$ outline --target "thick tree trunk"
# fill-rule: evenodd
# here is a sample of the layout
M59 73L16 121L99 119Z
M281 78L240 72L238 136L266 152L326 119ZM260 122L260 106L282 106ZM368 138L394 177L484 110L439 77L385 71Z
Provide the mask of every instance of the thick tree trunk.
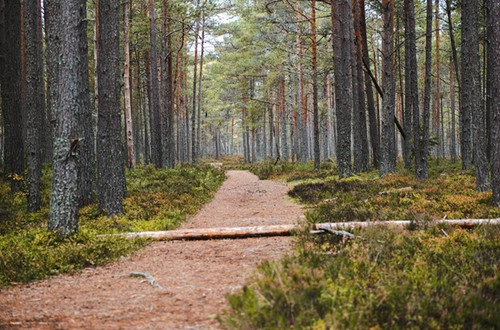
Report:
M419 116L418 111L418 91L414 91L413 88L418 88L418 81L412 81L417 77L416 72L411 72L417 68L411 66L416 64L415 26L414 7L413 0L404 0L405 26L404 34L405 40L405 109L403 115L403 123L406 136L404 143L404 153L403 151L405 166L407 169L411 167L411 142L413 138L418 139L419 134L419 130L415 130L415 127L413 121L415 117L412 117L413 112L417 112L417 121ZM417 157L416 153L414 153L413 157ZM417 100L417 105L415 102L415 97ZM411 62L415 60L415 64ZM417 108L415 109L416 104Z
M33 212L38 211L41 206L41 164L42 116L45 107L43 55L42 43L39 37L41 33L41 21L40 0L25 0L23 8L24 14L26 49L26 95L27 135L26 144L28 156L28 211Z
M58 63L57 68L50 68L50 73L57 69L57 84L51 87L55 98L52 109L55 122L54 156L53 163L52 188L48 226L49 230L55 231L65 237L78 229L78 205L79 201L78 178L79 167L78 162L78 155L81 142L79 135L79 113L81 109L79 105L79 89L82 85L81 81L82 77L78 74L79 70L79 63L82 54L79 54L80 44L80 23L83 19L79 1L73 0L60 2L53 0L45 0L45 4L51 9L47 30L55 33L59 38L48 37L49 54L58 54ZM51 61L49 65L55 63Z
M333 34L335 89L335 98L337 117L336 125L338 134L336 152L337 150L337 165L340 178L351 176L351 113L352 105L351 62L350 42L353 40L349 36L351 20L352 20L351 0L335 0L331 2L332 10L332 18Z
M10 182L12 192L16 192L22 190L22 182L20 179L24 172L23 121L23 113L21 99L22 72L21 65L21 6L19 1L5 1L3 11L5 23L1 32L3 41L1 51L0 65L2 104L2 109L4 125L5 142L4 155L4 175Z
M441 131L441 123L443 119L441 115L442 106L441 105L441 68L440 45L440 25L439 8L439 4L440 0L435 0L435 37L436 71L435 73L436 77L436 82L435 84L436 88L435 103L435 115L434 121L435 129L434 129L436 136L440 136L445 133ZM437 147L436 154L440 157L444 157L444 154L442 152L442 147L444 143L443 139L440 139L440 143Z
M98 200L100 209L109 215L122 213L123 209L122 202L126 192L123 158L123 147L121 135L120 87L119 36L119 3L113 0L99 0L99 47L100 51L98 65L99 93L99 105L97 130L98 170Z
M127 154L127 164L129 168L135 168L135 162L134 137L133 133L132 110L132 99L130 71L130 25L129 21L130 1L126 0L124 3L124 25L123 23L124 31L124 72L123 76L124 84L124 102L125 122Z
M500 22L498 18L500 17L500 2L495 0L487 0L488 8L488 16L489 44L488 53L489 51L488 71L491 72L491 90L490 94L491 100L491 113L492 123L491 123L492 157L491 161L492 167L492 179L493 201L493 206L500 206Z
M479 43L478 28L478 5L476 1L470 0L462 0L462 88L461 92L462 102L462 111L463 127L462 134L464 149L462 153L463 167L466 167L467 152L473 154L476 176L476 189L479 191L484 191L490 188L488 164L486 151L487 143L484 120L484 111L481 92L480 73Z
M382 77L383 89L382 131L381 138L381 152L380 175L384 176L395 171L395 131L394 126L395 104L395 85L393 55L394 51L393 45L394 23L394 0L382 0L383 16L383 29L382 33L383 59L383 73Z

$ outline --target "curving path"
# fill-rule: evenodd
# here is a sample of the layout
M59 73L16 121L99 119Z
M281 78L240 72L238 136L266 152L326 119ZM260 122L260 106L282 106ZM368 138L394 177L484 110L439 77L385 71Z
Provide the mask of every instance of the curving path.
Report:
M290 237L270 237L232 240L157 242L141 250L138 254L103 267L90 268L73 275L62 275L38 282L0 291L0 325L9 328L61 329L196 329L219 328L215 316L226 308L225 295L241 288L259 262L279 258L289 250ZM195 216L183 224L180 228L197 228L286 224L295 223L302 214L302 208L286 199L287 186L273 181L262 181L248 171L228 171L226 180L212 201ZM133 271L150 273L164 289L151 286L145 279L123 276Z

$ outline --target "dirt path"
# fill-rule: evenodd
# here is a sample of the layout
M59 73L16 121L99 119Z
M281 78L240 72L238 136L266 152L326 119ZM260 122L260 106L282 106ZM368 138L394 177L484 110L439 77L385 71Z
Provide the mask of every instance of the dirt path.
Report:
M0 328L5 325L11 328L36 328L137 329L194 329L219 328L214 316L226 308L225 295L241 288L259 262L278 258L289 250L290 237L272 237L234 240L193 241L178 241L154 243L133 256L103 267L87 269L78 274L57 276L44 281L0 291ZM251 173L244 171L229 171L227 180L219 190L212 202L208 204L194 217L182 225L182 228L265 225L295 223L302 213L301 208L286 199L287 185L269 181L260 181ZM121 276L134 271L150 273L164 289L155 288L143 279Z

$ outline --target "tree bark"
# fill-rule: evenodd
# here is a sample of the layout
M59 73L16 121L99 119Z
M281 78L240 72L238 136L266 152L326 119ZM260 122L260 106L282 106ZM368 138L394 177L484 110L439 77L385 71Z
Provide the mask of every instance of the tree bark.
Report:
M302 228L298 225L288 224L286 225L281 225L238 227L222 227L178 230L143 232L135 232L101 236L117 236L131 239L140 237L145 238L152 238L158 240L198 240L221 239L231 239L272 236L289 236ZM375 226L396 227L405 227L411 225L415 221L405 220L395 220L391 221L370 221L364 222L360 221L331 223L318 223L313 225L310 234L318 234L332 232L339 235L352 237L356 236L341 230L345 229L362 228ZM469 228L480 225L500 225L500 219L466 219L462 220L439 220L429 224L445 224L465 228Z
M87 8L85 3L81 3L80 8L80 16L82 20L79 26L79 49L80 59L78 63L78 73L81 78L79 81L79 99L78 104L82 107L79 111L79 136L81 139L80 145L79 170L79 205L82 206L88 205L94 202L96 182L96 162L94 126L93 111L93 102L91 101L89 81L88 54L87 19Z
M487 143L484 121L484 112L481 91L479 47L478 24L478 5L476 1L470 0L462 0L462 88L461 92L462 102L462 119L463 129L462 131L463 145L462 155L463 167L467 167L466 161L469 161L466 154L470 153L473 157L476 175L476 189L479 191L484 191L490 188L488 165L486 149Z
M197 81L198 75L197 71L198 59L198 37L200 25L199 18L197 18L195 23L194 40L195 44L194 57L193 80L192 110L191 121L191 154L192 152L191 160L193 164L197 164L199 156L197 152L198 150L197 146L196 113L196 105L197 99L196 95L197 91ZM199 5L199 0L197 0L196 8L198 11Z
M150 62L151 68L150 72L151 78L150 77L151 91L150 117L151 137L151 155L152 161L156 168L162 168L162 127L159 94L158 67L158 63L156 29L156 21L154 0L149 0L150 39L150 55L151 59Z
M20 179L24 172L24 157L23 136L23 113L21 99L22 72L21 65L21 6L19 1L5 1L3 11L5 23L2 30L2 52L0 72L1 78L2 109L4 125L5 142L4 155L4 175L10 182L11 192L19 192L22 188L22 182Z
M374 168L379 168L380 160L380 148L377 117L377 111L374 98L372 84L371 80L367 71L364 72L365 80L364 78L367 106L369 118L369 123L370 141L372 149L372 160ZM361 44L362 50L362 60L369 71L370 69L370 62L366 28L365 0L358 0L360 9L360 19L359 17L360 25Z
M395 104L395 82L394 73L393 54L394 50L393 46L394 22L394 0L382 0L383 20L382 42L383 50L383 73L382 77L383 89L383 102L381 145L381 152L380 175L384 176L395 171L395 131L394 126Z
M202 82L203 76L204 54L205 32L205 23L204 10L202 10L201 28L200 53L199 75L198 88L197 99L198 97L197 104L197 116L196 139L196 145L197 151L196 153L198 158L202 157L201 146L201 137L202 133L201 127L202 121L201 117L202 107Z
M41 150L42 146L41 142L42 138L42 115L45 107L43 53L41 38L41 23L40 0L25 0L23 4L25 29L24 30L26 42L26 98L27 130L27 139L26 144L28 155L28 211L33 212L38 211L41 206L41 169L42 157Z
M316 0L311 0L311 18L310 22L311 28L312 50L312 70L313 78L312 76L313 98L313 134L314 142L313 146L314 154L314 168L319 171L320 163L320 154L319 131L319 118L318 95L318 84L317 53L317 42L316 19Z
M354 34L355 38L354 42L355 50L355 61L353 61L355 69L353 76L353 80L356 80L356 89L353 89L353 93L357 95L356 99L358 104L354 107L353 119L354 135L354 168L355 172L363 172L368 170L369 164L369 155L367 135L366 119L365 95L363 73L363 38L362 34L363 30L361 21L364 17L361 13L364 9L364 3L360 0L353 1L354 23Z
M78 75L80 56L80 23L84 18L80 9L80 2L76 0L70 0L62 2L51 0L45 0L45 4L51 9L47 30L55 33L60 38L48 39L49 54L58 54L58 65L49 69L52 73L57 69L57 84L51 87L54 94L55 101L52 109L55 121L54 157L53 162L52 187L48 227L49 230L55 231L65 237L78 229L78 206L79 200L78 177L79 168L78 159L80 145L79 128L79 113L81 109L79 105L79 95L82 76ZM55 63L51 61L49 65Z
M124 72L123 76L124 84L124 102L125 122L127 154L127 164L129 168L135 168L135 159L134 140L132 116L132 99L130 71L130 24L129 19L130 5L130 1L126 0L124 3L124 25L123 23L124 31Z
M352 39L348 37L350 30L350 22L352 18L351 0L335 0L331 2L332 12L333 40L334 58L335 92L335 98L337 117L336 125L338 134L336 152L337 150L337 164L339 175L342 179L351 175L351 114L352 104L351 63L350 42Z
M98 172L98 196L99 208L108 215L119 214L123 212L122 201L126 194L125 177L123 158L123 145L121 135L120 86L119 37L119 3L113 0L99 0L99 47L100 51L98 65L99 95L99 107L97 128Z
M490 94L491 100L491 113L492 123L491 123L492 157L491 161L492 167L492 179L493 201L493 206L500 206L500 22L498 19L500 16L500 2L493 0L487 0L488 8L488 14L487 21L490 38L488 52L489 52L488 71L491 72L491 90Z

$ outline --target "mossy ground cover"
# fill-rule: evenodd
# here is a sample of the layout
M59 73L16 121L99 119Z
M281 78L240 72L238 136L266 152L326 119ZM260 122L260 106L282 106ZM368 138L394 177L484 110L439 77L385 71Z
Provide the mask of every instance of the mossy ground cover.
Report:
M444 218L480 218L499 217L500 209L491 207L491 193L476 193L473 173L461 171L458 164L434 164L430 179L425 182L414 180L412 173L399 169L397 173L381 179L373 172L347 179L339 179L331 168L318 171L297 170L277 171L270 177L292 182L294 187L290 195L307 206L307 223L324 222L405 219L416 220L413 228L373 228L352 230L357 238L347 239L328 234L311 237L306 230L295 237L295 253L281 261L263 264L243 291L228 298L232 309L221 317L222 324L230 328L418 328L495 328L500 322L500 226L482 226L469 230L443 226L429 226L426 220Z
M131 253L146 245L148 241L142 239L128 240L117 237L102 237L98 235L134 231L173 229L185 219L187 215L193 214L212 198L218 188L225 178L224 173L208 165L193 166L181 166L172 170L157 170L150 166L139 167L131 171L127 171L127 196L124 201L124 216L107 217L101 214L95 204L82 208L80 212L79 231L67 239L63 239L45 229L48 218L48 204L50 193L50 170L44 170L43 185L43 208L39 213L26 214L26 197L25 193L11 194L8 183L0 181L0 288L16 283L32 281L56 274L75 271L90 266L101 265L120 257Z

